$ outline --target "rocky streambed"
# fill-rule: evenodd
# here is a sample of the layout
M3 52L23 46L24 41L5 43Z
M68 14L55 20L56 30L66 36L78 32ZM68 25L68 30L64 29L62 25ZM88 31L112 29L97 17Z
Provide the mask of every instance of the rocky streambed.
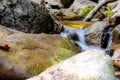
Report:
M119 19L120 21L119 10L120 10L119 5L120 0L107 4L112 7L109 8L104 5L95 15L91 21L87 22L82 21L86 16L93 8L99 4L100 0L1 0L0 3L0 80L58 80L119 80L120 74L120 24ZM110 16L107 16L106 8L108 11Z

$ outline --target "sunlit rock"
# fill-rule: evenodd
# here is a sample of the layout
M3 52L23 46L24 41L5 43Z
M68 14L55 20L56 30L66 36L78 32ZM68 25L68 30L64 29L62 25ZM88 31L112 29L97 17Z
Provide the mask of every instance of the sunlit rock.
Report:
M76 55L77 56L73 56L73 57L66 60L57 64L58 65L55 65L50 68L49 68L44 72L39 75L32 78L26 80L43 80L41 79L48 80L115 80L115 76L114 69L113 67L111 58L107 55L106 55L104 51L93 49L94 50L89 50Z
M28 34L20 32L17 31L12 29L6 28L2 26L0 26L0 61L1 67L0 65L0 70L4 70L3 71L0 71L0 75L4 75L2 76L0 76L0 80L19 80L19 78L23 80L24 78L28 78L29 77L24 75L26 74L24 73L28 73L26 75L36 75L52 65L57 63L74 55L79 52L80 52L80 50L76 45L71 43L68 39L63 38L58 35L38 34ZM5 45L7 45L11 48L8 50L4 50L6 49ZM13 74L16 74L17 76L18 77L13 77ZM5 72L4 69L4 67L5 68ZM10 74L7 74L8 73ZM10 76L7 76L8 75ZM22 76L19 76L20 75Z

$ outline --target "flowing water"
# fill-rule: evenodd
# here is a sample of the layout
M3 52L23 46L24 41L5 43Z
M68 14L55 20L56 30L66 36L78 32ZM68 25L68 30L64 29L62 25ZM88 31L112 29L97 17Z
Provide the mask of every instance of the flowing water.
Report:
M85 36L86 34L89 29L88 25L89 26L88 24L87 27L83 28L85 27L81 25L74 25L76 26L70 25L64 25L64 31L60 33L62 34L59 34L63 37L65 37L71 40L72 41L73 41L78 44L78 45L82 50L82 51L86 50L95 49L100 49L105 50L102 48L97 46L89 45L86 43L86 40ZM111 38L112 33L110 31L110 39L109 39L107 47L109 47L112 43L112 38L111 40L112 36ZM74 34L75 34L78 39L73 39L71 35Z
M86 32L87 34L88 28L84 29L83 30L80 26L79 30L78 28L69 28L65 27L65 29L63 33L62 31L60 35L63 37L65 37L72 40L73 41L78 44L78 45L82 50L82 51L86 50L95 49L102 49L102 48L95 46L91 45L87 45L85 37ZM72 33L73 34L76 33L78 38L78 40L75 40L71 38Z
M88 27L84 28L83 27L82 25L78 26L80 25L74 25L76 26L71 25L73 26L69 25L64 25L64 31L60 33L61 36L69 39L74 42L78 44L78 45L81 49L83 51L93 49L95 49L106 50L102 48L97 46L89 45L86 43L86 37L85 36L86 34L89 29L89 27L87 24ZM110 34L108 42L107 47L111 46L112 42L112 31L110 30L107 32ZM116 78L116 80L120 80L120 78ZM73 34L75 35L72 35Z

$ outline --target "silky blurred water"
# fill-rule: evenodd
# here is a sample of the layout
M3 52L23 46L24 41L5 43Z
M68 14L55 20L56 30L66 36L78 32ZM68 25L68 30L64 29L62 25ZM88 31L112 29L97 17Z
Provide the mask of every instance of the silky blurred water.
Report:
M97 46L89 45L86 43L86 39L85 36L89 28L82 29L82 27L78 28L71 28L65 27L65 29L63 33L62 31L60 35L63 37L65 37L73 41L78 44L78 45L82 50L82 51L86 50L95 49L103 49ZM76 33L78 38L78 40L75 40L68 37L72 34L73 34Z

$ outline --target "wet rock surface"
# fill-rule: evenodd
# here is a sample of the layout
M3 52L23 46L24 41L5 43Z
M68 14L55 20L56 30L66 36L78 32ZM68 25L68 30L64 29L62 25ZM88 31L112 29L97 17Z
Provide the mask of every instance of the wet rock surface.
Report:
M92 79L97 80L115 80L114 68L113 67L111 58L107 55L105 55L105 52L100 50L90 50L83 52L64 61L55 65L48 69L44 72L39 75L32 78L26 80L39 80L37 79L41 80L43 79L46 80L94 80ZM88 66L89 64L89 68Z
M38 4L33 2L34 1L28 0L1 0L0 3L0 25L4 25L4 26L18 30L23 32L30 33L42 33L40 32L48 33L53 32L54 28L53 20L52 19L48 13L46 8Z
M89 45L97 45L102 47L105 48L107 47L110 36L110 33L113 26L108 22L106 21L102 21L104 22L101 21L99 22L97 22L92 25L89 30L86 36L86 40Z

